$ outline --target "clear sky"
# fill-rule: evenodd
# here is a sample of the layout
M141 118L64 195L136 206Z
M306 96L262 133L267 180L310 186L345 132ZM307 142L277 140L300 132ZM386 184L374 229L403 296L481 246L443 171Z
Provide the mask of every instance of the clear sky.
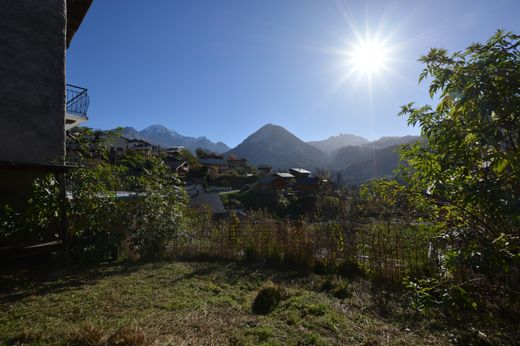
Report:
M165 0L95 0L67 52L67 82L88 88L91 99L88 126L104 129L131 125L139 130L151 124L161 124L184 135L202 136L234 146L267 122L281 125L304 140L317 140L341 133L351 133L374 139L386 135L417 134L417 129L406 127L406 119L397 116L400 106L411 101L430 102L424 85L418 85L417 79L422 67L416 59L433 47L444 47L451 51L462 49L472 42L485 40L499 28L520 33L520 0L468 1L396 1L256 0L185 1ZM364 57L367 46L374 47L376 62Z

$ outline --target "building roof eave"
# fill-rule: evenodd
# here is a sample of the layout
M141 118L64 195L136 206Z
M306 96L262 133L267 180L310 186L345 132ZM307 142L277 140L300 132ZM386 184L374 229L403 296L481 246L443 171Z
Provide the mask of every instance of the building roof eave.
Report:
M83 20L91 5L93 0L67 0L67 17L66 40L66 44L67 48L69 47L73 37L79 28Z

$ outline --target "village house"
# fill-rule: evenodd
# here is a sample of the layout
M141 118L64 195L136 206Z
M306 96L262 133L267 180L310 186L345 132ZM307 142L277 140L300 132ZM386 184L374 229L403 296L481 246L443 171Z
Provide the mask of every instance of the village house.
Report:
M286 189L289 185L289 181L277 175L273 175L271 176L263 177L258 180L254 186L254 189L259 191L274 190L281 190Z
M65 175L69 169L66 165L66 132L86 121L90 99L86 88L67 83L65 74L66 58L66 51L80 26L93 0L59 0L47 1L17 0L15 1L0 1L0 79L1 83L0 94L0 162L0 211L7 205L19 210L23 210L32 192L33 179L52 173L56 176L59 186L62 203L59 212L61 216L60 234L64 249L64 253L68 253L68 234L66 230L65 195ZM55 241L55 234L49 234L49 239L25 239L26 243L35 242Z
M134 152L146 156L158 155L160 150L159 146L155 146L148 142L144 140L138 139L132 139L127 141L126 146L126 151Z
M21 1L1 1L0 6L2 17L0 21L0 31L2 46L0 53L0 79L5 87L0 89L0 143L1 147L0 160L12 162L39 164L63 163L65 154L65 132L87 120L87 113L90 100L86 89L72 84L66 84L65 75L66 51L91 4L92 0Z
M226 210L225 209L222 201L218 193L201 193L192 198L190 202L190 207L195 209L204 210L209 210L213 216L222 216L226 214Z
M291 168L290 170L289 168L289 173L293 175L296 178L308 177L311 173L311 172L302 168Z
M228 158L227 162L228 164L229 169L246 168L247 168L247 160L245 159L232 158Z
M179 176L184 177L185 177L189 174L190 168L190 167L189 163L185 160L181 160L169 158L167 156L164 161L166 165L167 166L172 170L176 172Z
M171 159L182 160L183 158L183 156L182 151L184 150L184 146L175 146L177 147L172 147L165 149L164 150L164 154L165 152L167 158Z
M272 172L272 166L268 164L262 164L257 166L258 171L261 176L269 176Z
M65 161L65 132L87 120L87 113L90 100L86 88L65 83L66 51L90 6L91 0L70 0L40 1L19 0L0 2L0 45L0 78L2 86L9 86L0 88L0 168L0 207L7 203L12 204L27 197L32 189L32 180L43 172L62 172Z
M229 169L229 165L227 160L225 160L222 157L218 158L199 158L198 160L200 164L208 170L208 174L213 177L216 177L225 173L230 170Z
M294 180L295 176L289 173L285 172L278 172L273 175L276 176L280 178L289 183L292 183Z
M306 177L302 177L296 178L296 180L293 186L294 190L305 193L314 192L315 192L321 188L322 182L321 178L317 177L312 177L304 176Z

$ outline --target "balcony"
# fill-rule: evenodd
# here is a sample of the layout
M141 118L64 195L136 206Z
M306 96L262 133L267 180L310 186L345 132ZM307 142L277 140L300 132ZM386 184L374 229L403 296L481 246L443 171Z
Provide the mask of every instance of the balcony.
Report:
M89 105L90 100L86 89L75 85L67 84L66 87L66 107L65 126L65 130L67 131L75 127L88 120L87 113Z

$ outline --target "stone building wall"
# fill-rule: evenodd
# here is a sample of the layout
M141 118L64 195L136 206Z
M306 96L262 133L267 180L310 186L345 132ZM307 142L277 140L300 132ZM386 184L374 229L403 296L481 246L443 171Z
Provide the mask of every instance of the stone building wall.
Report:
M65 69L66 31L66 9L65 0L1 0L0 5L0 160L31 163L62 163L65 152Z

